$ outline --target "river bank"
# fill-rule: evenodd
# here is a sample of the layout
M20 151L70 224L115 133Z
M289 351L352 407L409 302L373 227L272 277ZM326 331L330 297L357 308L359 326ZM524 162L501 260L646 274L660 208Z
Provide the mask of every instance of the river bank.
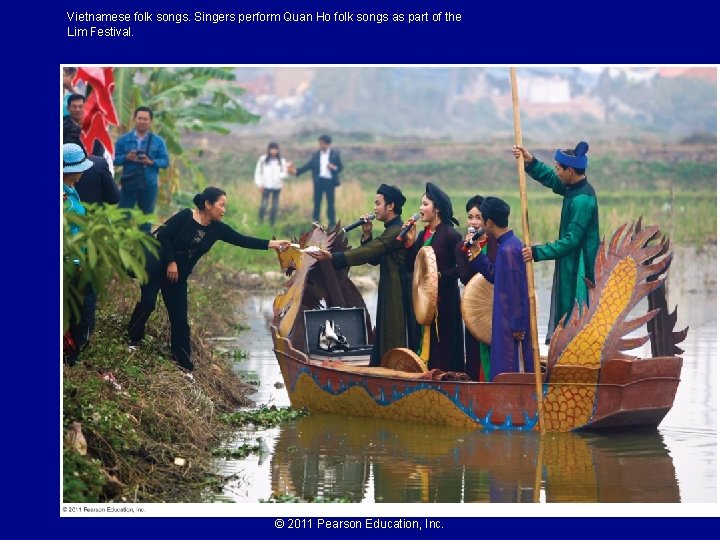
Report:
M216 289L207 273L193 280L190 288L189 311L195 369L194 380L189 380L169 357L169 322L161 302L148 323L148 334L143 345L132 351L122 336L137 295L137 288L113 286L98 307L96 329L89 344L75 367L63 366L63 502L201 502L213 490L220 489L222 481L215 473L212 454L234 431L220 416L251 404L247 396L255 390L232 370L232 361L216 354L208 337L231 330L234 320L232 306L241 301L241 293L235 288Z

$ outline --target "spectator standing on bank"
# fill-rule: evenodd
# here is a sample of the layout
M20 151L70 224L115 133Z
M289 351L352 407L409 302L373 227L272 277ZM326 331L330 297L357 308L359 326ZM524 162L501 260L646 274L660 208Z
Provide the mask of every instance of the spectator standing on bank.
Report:
M279 195L283 185L283 181L288 175L288 164L285 159L281 157L278 143L272 142L268 144L267 153L260 156L257 162L255 170L255 184L260 189L262 198L258 214L259 223L263 223L265 214L271 198L271 204L269 221L271 225L274 225L277 215Z
M114 165L123 167L119 208L133 208L137 205L145 215L154 213L158 190L158 181L159 169L169 167L169 158L166 144L163 138L152 132L153 111L149 107L141 106L136 109L133 116L135 128L119 138L116 144ZM151 228L151 223L142 224L141 229L150 232Z
M336 224L335 203L335 190L340 184L340 174L343 169L343 165L339 151L331 147L332 139L329 135L323 135L318 138L319 149L313 153L308 162L296 170L296 177L309 170L312 170L313 184L313 222L319 222L322 197L325 193L327 204L327 215L329 228Z

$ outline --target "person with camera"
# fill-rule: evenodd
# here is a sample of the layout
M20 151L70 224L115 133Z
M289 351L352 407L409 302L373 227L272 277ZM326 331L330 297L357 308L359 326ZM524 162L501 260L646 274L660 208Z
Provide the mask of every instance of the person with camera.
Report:
M190 332L188 316L187 280L199 259L212 248L216 241L223 241L233 245L250 249L266 250L270 248L281 250L287 249L290 243L286 240L265 240L240 234L222 221L226 210L227 199L225 191L215 187L208 187L202 193L196 194L193 200L195 208L182 210L171 217L155 232L160 245L160 255L148 261L147 267L149 282L141 287L141 297L131 316L127 330L131 346L137 346L144 338L146 324L155 306L158 293L162 293L164 303L167 308L171 331L171 350L174 360L189 373L194 367L191 357Z
M123 167L123 171L120 179L121 189L119 208L133 208L137 205L145 215L154 213L158 189L158 179L159 169L168 167L170 162L165 140L151 131L153 112L149 107L141 106L134 111L134 119L135 129L121 136L116 143L114 165ZM141 225L141 229L147 232L151 231L151 222Z

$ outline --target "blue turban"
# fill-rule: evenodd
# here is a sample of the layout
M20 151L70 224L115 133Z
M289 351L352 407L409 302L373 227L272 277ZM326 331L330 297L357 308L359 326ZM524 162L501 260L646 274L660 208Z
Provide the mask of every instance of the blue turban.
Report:
M574 151L575 155L571 155L560 149L557 149L554 157L555 161L565 166L571 167L575 169L586 169L588 162L588 158L586 154L589 149L588 143L582 141L577 144Z

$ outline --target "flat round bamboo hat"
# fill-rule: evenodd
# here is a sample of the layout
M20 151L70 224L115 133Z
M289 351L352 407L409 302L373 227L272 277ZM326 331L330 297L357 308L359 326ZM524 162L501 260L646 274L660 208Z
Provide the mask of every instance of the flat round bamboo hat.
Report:
M406 348L394 348L387 351L383 356L381 360L381 367L409 373L423 373L428 371L426 364L422 360L414 351Z
M478 273L468 282L464 289L461 304L461 311L464 322L468 330L474 338L486 344L490 344L491 340L492 326L492 317L493 291L494 287L485 277Z
M417 323L423 326L427 326L431 324L434 319L437 310L438 288L438 275L437 264L434 251L429 245L421 248L417 255L414 267L413 276L413 305Z

